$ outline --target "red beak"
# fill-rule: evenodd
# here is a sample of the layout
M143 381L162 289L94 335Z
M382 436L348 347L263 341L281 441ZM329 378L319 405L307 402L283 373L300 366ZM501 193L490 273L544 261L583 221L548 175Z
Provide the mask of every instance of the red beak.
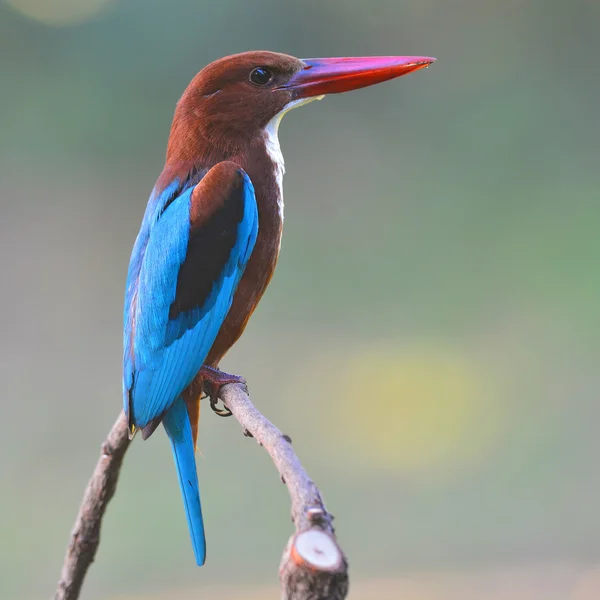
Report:
M291 78L289 82L278 89L289 89L294 91L297 98L303 98L348 91L368 86L401 76L426 67L433 63L437 59L428 57L355 57L304 59L305 67Z

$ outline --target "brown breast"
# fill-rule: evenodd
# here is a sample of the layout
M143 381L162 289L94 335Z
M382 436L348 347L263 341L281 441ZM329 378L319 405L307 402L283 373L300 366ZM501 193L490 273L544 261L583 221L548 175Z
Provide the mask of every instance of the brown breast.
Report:
M267 151L264 140L259 140L244 153L229 159L240 165L249 176L254 186L259 215L259 227L257 241L243 276L237 290L230 310L207 357L206 364L216 367L221 359L242 334L249 319L266 289L275 270L280 248L283 224L282 214L279 206L282 201L276 175L276 167Z

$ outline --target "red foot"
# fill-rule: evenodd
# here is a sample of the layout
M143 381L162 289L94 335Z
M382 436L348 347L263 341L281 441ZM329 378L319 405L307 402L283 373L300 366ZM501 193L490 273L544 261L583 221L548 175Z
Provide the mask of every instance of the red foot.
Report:
M213 410L217 415L225 417L232 414L226 406L224 409L219 409L217 405L220 389L223 385L231 383L246 383L245 379L240 376L229 374L218 369L205 365L203 365L199 371L205 385L205 390L210 397L210 403Z

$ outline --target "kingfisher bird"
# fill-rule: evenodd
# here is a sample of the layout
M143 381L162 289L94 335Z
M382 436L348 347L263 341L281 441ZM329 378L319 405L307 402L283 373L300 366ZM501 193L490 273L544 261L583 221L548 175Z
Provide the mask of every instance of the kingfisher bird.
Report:
M300 59L276 52L251 51L226 57L209 64L195 76L176 105L163 169L151 193L130 261L125 292L123 398L131 438L139 428L145 440L162 423L171 443L196 562L200 567L206 560L206 546L195 457L200 399L207 394L216 413L223 415L231 414L217 406L218 391L223 384L244 381L219 369L221 359L241 335L273 275L280 250L283 222L282 182L284 163L278 138L278 127L285 112L328 94L349 91L398 77L430 65L435 59L427 57L379 57Z

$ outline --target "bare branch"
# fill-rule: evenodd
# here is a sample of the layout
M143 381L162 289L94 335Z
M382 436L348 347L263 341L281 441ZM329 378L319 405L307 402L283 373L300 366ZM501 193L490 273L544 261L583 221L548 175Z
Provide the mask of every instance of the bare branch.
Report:
M332 523L333 517L327 512L319 491L302 466L292 448L290 438L284 435L253 406L243 384L228 384L221 388L221 398L241 425L245 434L253 437L267 450L289 491L292 507L292 517L296 531L289 541L283 555L279 570L282 590L282 600L344 600L348 590L348 568L347 561L336 540ZM102 446L102 453L86 489L72 533L54 600L77 600L88 569L93 560L99 544L101 523L108 504L115 491L122 462L129 445L126 417L122 412Z
M292 506L292 519L297 531L290 539L284 552L280 566L280 577L282 589L282 600L344 600L348 591L348 565L347 560L337 542L332 524L333 516L326 510L321 494L302 466L291 445L291 440L261 414L252 404L243 384L229 384L221 388L220 397L238 421L246 434L250 434L268 452L289 492Z
M101 448L101 455L86 489L71 535L71 540L67 549L60 580L54 598L56 600L76 600L79 596L82 585L88 569L94 559L100 540L100 531L102 519L107 506L115 491L123 459L129 445L126 417L122 411Z

